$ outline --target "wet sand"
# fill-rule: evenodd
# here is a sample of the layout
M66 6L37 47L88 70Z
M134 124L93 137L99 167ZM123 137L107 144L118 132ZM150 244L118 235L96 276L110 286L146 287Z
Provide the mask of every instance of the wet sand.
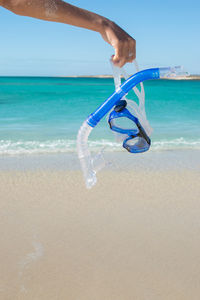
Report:
M200 175L198 170L180 168L172 170L123 170L119 171L109 170L102 172L98 175L98 184L91 190L86 190L83 182L81 173L77 170L14 170L0 170L0 259L1 263L0 272L0 299L5 300L17 299L40 300L133 300L198 300L200 293Z

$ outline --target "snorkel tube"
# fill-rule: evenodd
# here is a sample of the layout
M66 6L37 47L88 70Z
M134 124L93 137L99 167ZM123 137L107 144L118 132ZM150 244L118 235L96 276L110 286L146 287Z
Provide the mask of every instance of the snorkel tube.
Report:
M116 105L114 112L111 113L109 120L110 128L114 131L120 132L120 128L118 128L112 124L112 119L117 118L121 116L130 118L137 126L137 131L129 130L126 132L121 131L122 135L124 132L125 136L123 147L127 150L132 153L144 152L148 150L150 146L150 142L148 130L146 130L141 123L138 116L132 115L126 108L126 103L122 103L123 99L128 93L132 89L136 89L136 85L143 82L143 81L164 78L168 78L175 77L178 75L182 75L181 67L176 67L172 68L168 67L166 68L154 68L143 70L134 74L130 77L122 84L117 88L113 94L109 97L92 113L88 117L84 122L79 130L77 138L77 149L78 155L81 165L82 170L84 175L86 186L87 188L91 188L97 182L96 175L97 170L96 170L94 165L94 161L91 156L88 146L88 138L91 132L94 128L107 113ZM140 140L138 145L133 147L128 142L138 136Z

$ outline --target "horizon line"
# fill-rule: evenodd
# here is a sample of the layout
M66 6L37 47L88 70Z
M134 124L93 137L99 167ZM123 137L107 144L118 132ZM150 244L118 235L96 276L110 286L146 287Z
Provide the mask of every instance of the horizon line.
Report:
M26 77L33 78L39 78L37 77L44 78L102 78L104 79L109 78L113 78L113 75L109 75L103 74L105 75L69 75L65 76L61 75L62 76L56 75L58 76L46 75L0 75L0 79L2 77L17 77L22 78ZM200 74L190 74L192 75L184 76L179 76L172 78L163 78L161 79L174 80L200 80Z

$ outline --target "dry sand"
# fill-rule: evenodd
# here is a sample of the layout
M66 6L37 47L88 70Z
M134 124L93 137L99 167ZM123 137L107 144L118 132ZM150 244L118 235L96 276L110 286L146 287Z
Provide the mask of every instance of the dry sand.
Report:
M100 173L98 177L98 184L90 191L86 190L79 171L46 170L40 171L0 171L0 240L0 300L26 299L31 300L170 300L200 300L200 172L193 170L186 170L135 172L131 171L121 172L108 171Z

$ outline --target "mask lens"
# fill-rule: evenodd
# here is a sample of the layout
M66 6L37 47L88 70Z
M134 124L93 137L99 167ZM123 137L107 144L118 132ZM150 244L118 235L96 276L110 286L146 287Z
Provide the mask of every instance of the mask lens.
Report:
M131 120L126 117L118 117L120 118L116 118L114 121L115 126L122 129L127 130L137 130L138 132L138 129L135 123Z
M143 137L139 137L133 138L134 137L130 137L123 141L123 147L127 150L132 153L139 153L144 152L148 150L150 146L147 142Z
M111 129L117 132L124 134L133 135L137 135L139 132L138 128L135 123L131 120L125 117L121 117L117 118L110 120L110 125Z

